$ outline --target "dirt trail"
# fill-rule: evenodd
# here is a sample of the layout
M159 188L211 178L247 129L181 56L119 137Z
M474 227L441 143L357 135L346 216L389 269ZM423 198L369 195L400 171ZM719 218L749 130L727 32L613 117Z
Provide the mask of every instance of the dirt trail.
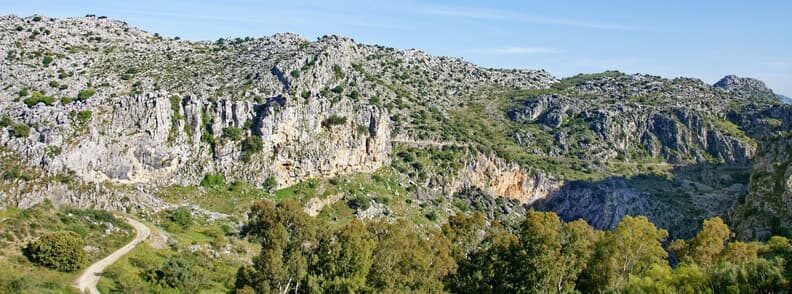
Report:
M150 230L146 225L128 217L124 217L128 224L133 226L137 233L136 237L132 241L103 259L89 266L78 278L75 282L75 286L83 293L88 293L95 294L100 292L97 289L97 284L104 270L115 262L124 255L131 251L134 247L147 238L150 234Z

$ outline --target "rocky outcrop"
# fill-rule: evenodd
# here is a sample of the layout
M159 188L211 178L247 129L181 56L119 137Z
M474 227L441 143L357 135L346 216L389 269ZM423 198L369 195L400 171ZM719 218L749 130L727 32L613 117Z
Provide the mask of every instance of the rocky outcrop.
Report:
M188 96L177 101L181 107L173 109L167 93L157 93L112 99L111 104L97 106L90 121L81 126L85 133L78 136L73 145L63 143L61 153L47 157L47 166L51 172L71 171L86 182L110 181L125 184L141 183L159 185L196 183L207 173L222 173L230 179L262 184L271 175L282 185L289 185L306 178L335 176L355 172L370 172L389 162L390 136L390 122L387 111L371 106L354 105L346 100L334 104L327 101L314 100L306 103L296 103L285 97L273 97L281 102L270 104L256 104L251 102L222 100L212 101ZM13 139L21 142L20 147L42 156L48 147L60 143L54 138L61 138L75 123L67 120L51 129L36 143L27 138ZM242 140L224 136L223 129L234 128L241 130L243 138L261 138L255 142L258 146L243 146ZM324 126L322 122L330 116L343 118L344 124ZM38 129L30 137L36 137Z
M774 235L782 235L787 236L792 233L792 148L792 139L785 137L780 137L769 140L762 147L754 163L748 192L745 196L744 201L737 206L733 214L736 225L735 232L740 239L747 240L765 240Z
M714 158L721 162L747 162L755 152L755 143L749 138L728 132L733 130L723 128L733 124L723 118L713 117L685 107L650 107L621 102L609 105L600 104L596 101L584 103L579 99L561 95L542 95L527 99L519 106L510 110L508 114L513 121L525 124L537 123L546 126L557 142L554 146L549 146L551 155L572 156L582 157L592 160L608 161L618 159L630 161L652 160L660 159L671 163L694 162L706 162ZM535 142L526 141L522 144L529 146Z
M491 155L479 154L460 171L452 185L454 191L461 191L475 188L489 195L515 200L522 204L529 204L544 198L561 187L564 182L540 171L529 170L515 163L509 162Z
M757 100L762 101L765 103L778 103L779 99L773 91L768 88L764 82L751 78L740 77L733 75L728 75L723 78L714 84L714 87L719 88L736 95L743 96L753 96Z
M715 87L723 89L727 91L735 91L749 89L766 92L770 92L769 88L767 88L764 82L755 79L749 78L742 78L735 75L727 75L714 84Z

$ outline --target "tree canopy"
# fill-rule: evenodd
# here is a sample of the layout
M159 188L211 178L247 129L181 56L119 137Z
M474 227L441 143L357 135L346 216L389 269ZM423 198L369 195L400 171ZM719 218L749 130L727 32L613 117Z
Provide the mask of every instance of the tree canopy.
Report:
M792 254L792 244L785 237L773 237L768 243L731 241L731 232L722 219L716 217L704 221L701 231L689 240L676 240L664 247L669 232L658 228L644 216L625 216L613 231L598 231L582 220L564 222L553 212L528 212L522 220L511 225L489 220L479 213L451 215L441 229L421 228L405 219L393 222L357 220L338 222L307 216L297 200L286 199L277 204L265 200L253 205L242 233L262 244L261 252L250 265L239 269L236 285L239 292L282 293L428 292L489 293L566 293L616 292L633 293L765 292L789 289L790 267L787 262Z

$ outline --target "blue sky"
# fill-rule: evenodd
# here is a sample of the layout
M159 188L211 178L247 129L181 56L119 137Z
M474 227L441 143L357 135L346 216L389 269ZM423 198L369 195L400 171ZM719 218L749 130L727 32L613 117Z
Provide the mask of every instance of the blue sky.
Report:
M326 34L345 35L364 43L385 45L402 49L417 48L434 55L457 56L486 67L546 69L560 78L582 72L596 72L611 69L632 73L640 72L668 77L685 76L700 78L711 83L728 74L760 78L779 94L792 95L792 1L548 1L333 1L247 1L243 0L221 1L148 0L128 1L78 1L0 0L0 13L23 16L38 14L56 17L82 16L89 13L124 20L147 31L194 40L214 40L221 37L265 36L280 32L296 32L311 40Z

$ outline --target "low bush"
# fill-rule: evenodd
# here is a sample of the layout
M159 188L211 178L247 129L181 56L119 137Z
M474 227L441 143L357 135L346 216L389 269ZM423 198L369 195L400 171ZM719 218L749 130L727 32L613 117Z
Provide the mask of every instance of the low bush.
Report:
M78 270L82 265L85 259L85 253L83 249L85 245L84 241L74 232L60 231L62 232L55 232L44 235L36 241L30 243L26 249L26 252L31 261L42 266L66 272L72 272Z
M261 138L257 136L249 136L243 140L241 146L242 160L246 162L250 160L252 155L257 153L263 150L263 143Z
M168 218L173 222L179 225L184 228L188 227L193 224L192 214L188 208L181 207L174 210L170 211Z
M324 120L322 123L323 126L328 127L345 124L347 121L346 117L335 115L331 115L331 116Z
M23 101L28 107L32 107L40 103L42 103L48 106L52 106L55 102L56 100L57 99L51 96L47 96L40 92L33 92L31 96L31 97L24 99Z
M243 130L241 128L231 127L226 127L228 128L223 128L222 131L223 137L230 139L234 141L238 141L241 140L243 134Z
M47 67L55 60L50 56L44 56L42 60L42 64L46 67Z
M200 183L201 187L212 188L222 188L226 186L225 180L223 175L218 173L209 173L211 174L206 174Z
M96 92L97 91L91 88L90 88L79 91L77 96L77 100L82 101L86 100L92 97Z
M15 138L21 138L28 137L30 132L30 127L24 124L15 124L11 127L11 131Z

